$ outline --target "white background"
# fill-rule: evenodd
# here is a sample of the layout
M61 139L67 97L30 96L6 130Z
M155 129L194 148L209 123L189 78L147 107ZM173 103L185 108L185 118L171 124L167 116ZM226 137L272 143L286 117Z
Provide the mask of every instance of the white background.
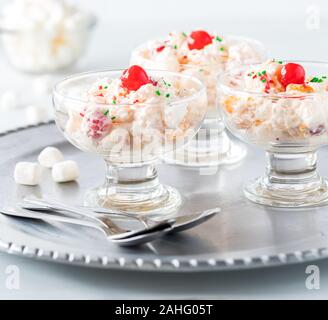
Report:
M226 34L235 34L254 37L263 42L267 48L271 57L291 59L327 60L328 20L328 4L326 0L313 1L309 0L278 0L274 1L256 0L243 1L239 0L152 0L124 1L102 0L84 0L79 2L89 8L99 16L98 32L94 39L96 43L103 43L94 54L101 58L97 64L106 67L123 66L129 60L129 51L141 42L166 34L172 30L191 30L197 28L212 30ZM308 29L313 25L312 14L319 8L320 29Z
M328 11L327 0L314 1L298 0L280 0L272 1L260 0L246 1L228 0L224 1L206 0L114 0L75 0L98 16L98 24L83 63L68 72L105 68L109 69L127 66L131 49L150 38L164 35L173 29L186 31L198 28L214 30L223 34L236 34L257 38L265 44L271 57L287 59L327 60ZM167 297L174 298L317 298L328 297L328 261L321 262L321 291L308 291L305 287L305 265L252 271L202 274L195 275L151 274L127 272L112 272L92 270L48 264L0 254L0 298L136 298L143 299ZM34 77L15 72L7 63L0 46L0 93L9 89L19 91L25 104L33 103L36 97L24 95L31 90L31 81ZM16 264L21 269L21 290L11 291L5 288L5 267L10 264ZM24 113L19 111L10 111L0 113L0 131L25 123ZM312 20L312 16L318 8L318 25ZM50 108L50 99L43 99L44 106Z

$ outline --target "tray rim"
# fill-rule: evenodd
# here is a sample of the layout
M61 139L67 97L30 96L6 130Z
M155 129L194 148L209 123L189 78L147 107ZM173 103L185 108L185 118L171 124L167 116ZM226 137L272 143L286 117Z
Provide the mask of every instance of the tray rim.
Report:
M242 270L290 265L316 261L328 258L328 247L314 248L301 251L287 252L271 255L251 256L247 258L224 259L212 258L204 258L201 254L196 258L192 256L184 256L183 258L173 257L175 258L159 257L152 259L132 258L122 257L114 258L104 255L96 255L92 256L87 254L76 255L72 252L65 252L58 250L46 250L40 247L34 247L23 245L13 241L6 241L0 236L0 251L6 253L18 256L33 258L37 260L49 262L54 262L68 265L117 270L171 272L197 272L220 271ZM0 132L0 138L22 131L34 128L55 124L55 120L50 120L31 125L22 126L2 132Z

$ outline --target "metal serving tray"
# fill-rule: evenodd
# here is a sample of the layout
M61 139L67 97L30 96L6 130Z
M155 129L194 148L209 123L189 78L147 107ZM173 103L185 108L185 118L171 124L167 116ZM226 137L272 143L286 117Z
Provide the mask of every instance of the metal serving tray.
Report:
M41 222L13 219L0 215L0 249L6 252L48 261L102 268L165 271L194 271L225 270L261 267L287 264L321 259L328 256L328 207L297 210L285 210L269 208L253 204L244 198L241 188L244 182L261 174L264 169L264 151L249 149L247 158L239 165L217 169L194 169L164 165L159 165L159 174L161 181L179 189L184 198L183 213L219 206L222 210L221 214L196 229L177 235L169 236L140 248L121 248L107 242L94 230L62 225L52 225ZM69 203L81 203L85 189L98 185L103 181L104 167L102 160L95 156L81 152L66 142L53 123L45 123L40 125L17 129L0 135L0 206L9 200L17 201L27 194L41 195L45 193ZM16 185L12 177L15 164L19 161L35 161L39 152L45 147L50 145L56 146L63 151L67 159L74 159L79 163L82 174L78 183L56 184L50 179L50 172L46 173L41 187L28 187ZM321 163L327 164L328 156L328 149L322 149L319 159ZM320 167L322 174L328 175L328 165Z

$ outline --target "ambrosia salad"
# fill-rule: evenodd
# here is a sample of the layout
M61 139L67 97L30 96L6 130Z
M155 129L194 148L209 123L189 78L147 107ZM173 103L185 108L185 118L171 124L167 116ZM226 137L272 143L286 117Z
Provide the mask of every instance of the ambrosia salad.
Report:
M115 162L136 162L153 160L166 146L171 150L176 143L186 143L185 139L193 136L199 127L206 112L207 103L205 90L199 80L194 78L181 76L170 72L154 72L150 75L141 67L135 65L114 77L102 77L97 80L84 91L80 92L82 96L80 103L70 99L59 102L58 119L62 118L60 115L62 111L69 117L63 126L65 133L71 141L82 149L99 153Z
M328 75L316 74L307 75L302 65L295 63L283 63L282 61L270 60L262 64L253 65L222 76L220 89L221 93L220 102L228 127L237 134L245 136L250 140L264 145L268 144L275 144L299 142L306 140L314 144L320 144L323 140L327 140L328 128Z
M90 14L70 4L65 0L10 0L4 7L1 14L0 26L5 50L12 64L20 70L37 73L53 71L68 66L77 60L84 49L86 45L90 31L95 22L95 18Z
M207 88L209 111L209 115L215 111L216 107L216 76L231 67L247 63L255 63L263 61L263 49L260 44L252 40L234 37L223 37L218 34L211 34L203 30L198 30L190 33L180 32L172 32L165 38L152 41L135 49L132 54L131 62L138 64L150 69L157 69L174 71L192 75L202 79L205 83Z

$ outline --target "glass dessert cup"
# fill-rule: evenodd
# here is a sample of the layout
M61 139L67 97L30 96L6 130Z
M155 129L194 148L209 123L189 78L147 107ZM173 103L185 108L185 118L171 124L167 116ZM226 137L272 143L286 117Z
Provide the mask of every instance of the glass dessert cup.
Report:
M235 36L226 36L230 43L238 44L243 42L249 44L258 54L257 58L248 59L244 61L235 61L229 65L225 60L218 64L201 64L197 65L191 64L179 64L179 73L195 76L204 82L207 91L208 103L206 116L198 133L186 146L177 150L173 153L167 153L163 158L166 163L192 167L205 167L234 164L242 160L246 154L246 148L241 142L230 139L225 129L224 123L218 111L217 100L217 79L219 75L228 69L244 64L259 63L266 59L266 51L263 45L259 41L243 37ZM148 46L144 44L134 50L131 59L131 64L135 63L148 68L159 69L163 69L163 66L154 61L138 55L139 51Z
M183 145L193 138L200 127L206 112L207 99L205 87L199 79L175 73L163 71L146 71L154 79L161 78L192 90L189 95L165 102L157 103L112 104L101 104L81 99L80 94L87 91L90 85L101 78L118 79L124 70L106 71L74 75L62 81L56 85L53 96L56 124L68 141L81 150L97 154L105 160L107 170L105 182L102 186L89 190L85 197L85 206L98 206L130 213L143 214L154 218L172 215L177 211L182 202L180 194L175 188L161 184L157 175L156 164L161 155ZM115 126L110 133L99 140L88 137L84 130L88 120L92 120L95 114L101 114L102 118L109 108L115 108L119 111ZM129 120L120 123L120 112L128 115Z
M45 28L31 29L20 29L8 28L0 22L0 30L4 49L8 60L13 67L20 71L33 74L41 74L55 72L71 67L77 62L84 52L88 44L91 33L96 24L96 17L89 15L88 21L85 25L70 29L59 28L51 30Z
M238 84L238 79L247 68L243 67L223 74L219 80L218 88L221 110L226 126L231 133L241 140L260 147L266 151L266 172L264 176L249 183L244 187L244 194L250 200L256 203L269 206L287 208L295 208L319 206L328 204L328 181L319 175L317 167L317 150L328 143L328 91L322 92L290 94L282 93L277 94L253 92L244 90ZM328 74L328 64L324 63L300 62L308 74Z

